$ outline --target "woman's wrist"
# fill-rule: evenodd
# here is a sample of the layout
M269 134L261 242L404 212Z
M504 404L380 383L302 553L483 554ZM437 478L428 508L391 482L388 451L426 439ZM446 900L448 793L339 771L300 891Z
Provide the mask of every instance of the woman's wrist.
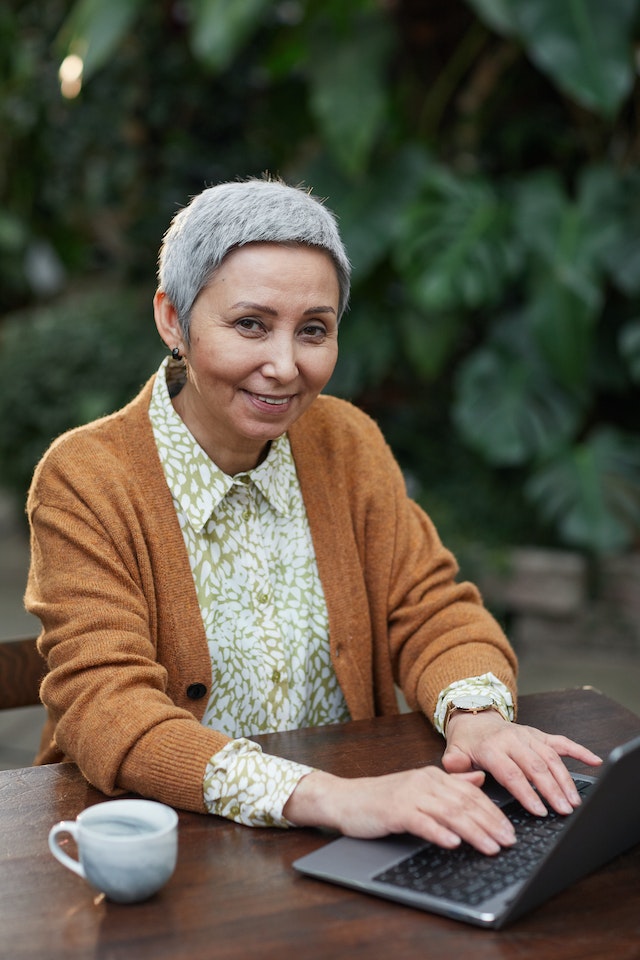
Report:
M322 771L314 770L301 778L283 808L283 814L289 822L295 826L309 826L336 829L338 825L336 812L342 779Z
M449 716L445 733L445 738L448 743L456 727L468 725L468 729L486 729L496 722L498 726L510 723L497 708L493 707L487 710L476 713L471 713L454 709Z

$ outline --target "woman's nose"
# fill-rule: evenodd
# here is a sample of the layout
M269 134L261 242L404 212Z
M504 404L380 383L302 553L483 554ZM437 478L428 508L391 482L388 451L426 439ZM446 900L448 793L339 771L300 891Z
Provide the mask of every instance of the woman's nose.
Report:
M264 361L262 367L263 375L277 380L284 383L291 382L298 374L296 343L289 336L273 336L268 342Z

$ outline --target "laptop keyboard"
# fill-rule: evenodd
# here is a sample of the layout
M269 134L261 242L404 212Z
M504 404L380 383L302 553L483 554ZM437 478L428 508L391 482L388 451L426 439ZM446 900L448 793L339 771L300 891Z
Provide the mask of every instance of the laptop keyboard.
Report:
M527 878L555 841L567 822L567 817L550 810L546 817L538 817L527 812L517 801L513 800L500 808L515 827L517 839L513 847L505 848L495 856L485 856L466 843L453 850L445 850L432 844L428 844L406 858L374 877L377 881L475 906L514 883ZM577 790L583 797L593 784L589 781L575 780Z

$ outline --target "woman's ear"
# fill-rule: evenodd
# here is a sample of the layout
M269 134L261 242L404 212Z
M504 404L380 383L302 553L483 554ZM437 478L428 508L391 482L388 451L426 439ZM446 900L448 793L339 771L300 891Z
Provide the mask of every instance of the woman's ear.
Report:
M153 302L155 323L161 338L170 351L177 346L182 354L184 351L184 343L182 330L178 320L177 311L164 292L157 290Z

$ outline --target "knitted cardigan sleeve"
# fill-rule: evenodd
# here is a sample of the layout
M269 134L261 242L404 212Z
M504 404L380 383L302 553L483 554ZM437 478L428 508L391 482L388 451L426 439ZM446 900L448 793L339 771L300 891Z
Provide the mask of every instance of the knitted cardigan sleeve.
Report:
M155 450L146 412L148 405L148 390L126 411L69 434L55 442L36 470L27 503L31 529L31 564L24 604L41 620L40 648L50 668L40 693L50 715L40 763L67 758L74 760L91 783L109 795L127 789L186 809L204 811L202 787L206 763L229 739L200 725L211 684L211 667L199 608L182 536Z
M408 497L404 478L394 457L375 422L354 406L331 397L321 397L289 432L315 545L316 555L329 612L333 662L353 718L396 711L395 685L401 689L410 707L421 710L432 720L439 693L453 681L491 672L509 688L515 700L516 657L499 625L487 610L475 585L457 580L458 567L452 553L443 546L434 525L424 510Z

